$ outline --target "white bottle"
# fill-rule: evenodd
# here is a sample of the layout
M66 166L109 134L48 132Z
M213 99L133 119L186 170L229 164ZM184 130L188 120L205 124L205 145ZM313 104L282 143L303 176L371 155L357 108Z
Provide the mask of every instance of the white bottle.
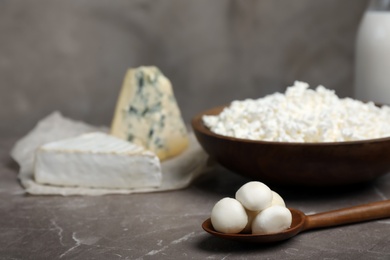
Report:
M373 101L377 103L390 104L390 0L371 0L369 5L364 15L359 28L356 45L355 78L355 98L364 101Z

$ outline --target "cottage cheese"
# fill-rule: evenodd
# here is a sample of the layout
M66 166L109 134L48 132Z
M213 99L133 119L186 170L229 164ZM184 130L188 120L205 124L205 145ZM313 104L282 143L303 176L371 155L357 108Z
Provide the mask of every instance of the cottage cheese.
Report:
M253 140L288 142L330 142L351 141L386 137L390 136L390 107L386 106L378 107L372 102L365 103L349 98L339 99L333 90L329 90L322 86L318 86L315 90L310 89L307 83L296 81L293 86L287 88L285 94L277 93L256 100L250 99L239 101L234 101L217 116L203 116L203 122L213 132L221 135Z

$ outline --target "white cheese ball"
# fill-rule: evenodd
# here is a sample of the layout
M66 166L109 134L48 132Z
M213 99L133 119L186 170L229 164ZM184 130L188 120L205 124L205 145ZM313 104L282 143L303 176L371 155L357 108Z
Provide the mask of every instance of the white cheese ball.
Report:
M283 199L279 194L274 191L272 191L273 194L272 203L270 204L275 205L279 205L285 207L286 207L286 205Z
M245 208L252 211L260 211L272 205L272 201L273 195L271 190L268 186L263 183L257 181L253 181L245 184L237 191L235 196L238 201L240 201Z
M276 205L265 209L258 214L254 219L252 223L252 234L261 234L281 232L281 231L285 230L291 226L292 219L292 215L289 209L282 206Z
M226 233L238 233L242 231L246 226L248 222L248 217L246 213L245 209L241 203L235 199L231 198L223 198L215 204L212 210L211 215L211 222L214 229L219 232Z
M248 216L248 222L246 226L242 232L245 233L252 233L252 225L254 218L261 212L259 211L254 211L246 210L246 212ZM286 205L283 199L279 194L274 191L272 191L272 195L273 194L271 206L278 205L284 207L286 207Z
M243 233L249 234L252 233L252 223L254 219L259 213L259 211L254 211L246 210L246 211L248 218L248 222L246 226L242 232Z

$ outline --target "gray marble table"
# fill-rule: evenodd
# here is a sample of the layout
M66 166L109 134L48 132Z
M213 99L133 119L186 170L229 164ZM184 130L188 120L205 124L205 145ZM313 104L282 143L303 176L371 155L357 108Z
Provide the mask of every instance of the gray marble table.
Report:
M187 189L171 192L91 197L31 196L25 195L16 177L17 167L8 154L16 138L0 138L0 259L231 259L390 259L390 219L386 219L364 223L307 232L287 241L266 246L241 244L212 237L201 229L201 222L208 217L215 202L224 196L234 196L235 190L248 180L220 167L210 172ZM308 214L371 202L390 198L390 173L372 183L346 189L308 190L300 190L272 187L284 197L288 206L297 208Z

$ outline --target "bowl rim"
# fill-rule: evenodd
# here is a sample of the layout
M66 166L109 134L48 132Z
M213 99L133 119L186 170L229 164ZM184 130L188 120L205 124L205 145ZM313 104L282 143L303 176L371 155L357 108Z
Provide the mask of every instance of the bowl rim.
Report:
M203 123L202 117L205 115L218 115L224 108L230 105L220 105L203 111L197 114L192 118L191 122L193 129L211 137L215 138L222 139L234 142L241 142L245 143L269 145L298 146L326 146L355 145L359 145L373 143L378 143L386 141L390 141L390 137L383 137L379 138L350 141L324 142L309 142L305 143L301 142L282 142L274 141L256 140L246 139L228 136L221 135L213 132Z

